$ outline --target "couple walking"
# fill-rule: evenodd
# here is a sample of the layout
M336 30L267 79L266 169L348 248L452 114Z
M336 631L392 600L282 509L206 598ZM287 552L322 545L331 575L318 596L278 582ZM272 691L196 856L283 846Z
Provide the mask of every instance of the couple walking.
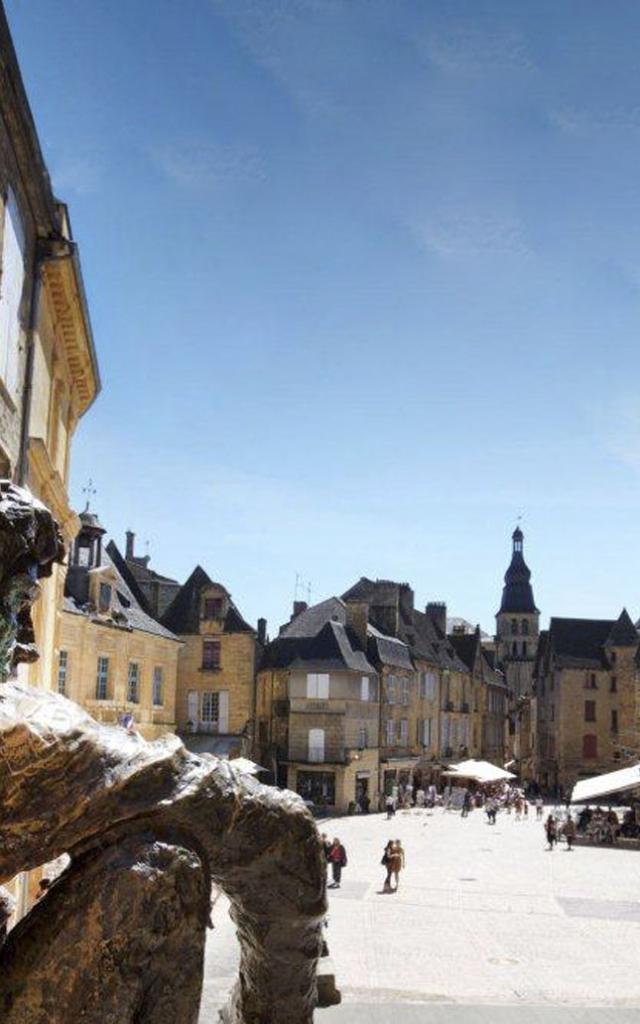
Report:
M382 892L387 893L397 891L399 882L399 874L401 870L405 865L405 854L400 839L394 840L389 840L384 850L381 863L385 868L387 872ZM395 888L392 888L391 883L392 876L395 880Z

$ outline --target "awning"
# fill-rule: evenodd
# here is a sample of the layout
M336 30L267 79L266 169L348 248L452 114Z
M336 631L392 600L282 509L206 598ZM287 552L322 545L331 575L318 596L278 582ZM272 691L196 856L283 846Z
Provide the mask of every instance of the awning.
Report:
M503 781L515 778L514 773L505 770L486 761L471 759L449 766L448 771L443 771L442 775L454 778L460 778L472 780L481 783L489 783Z
M630 790L636 788L640 789L640 764L597 776L577 782L574 787L571 798L571 803L586 803L605 796Z

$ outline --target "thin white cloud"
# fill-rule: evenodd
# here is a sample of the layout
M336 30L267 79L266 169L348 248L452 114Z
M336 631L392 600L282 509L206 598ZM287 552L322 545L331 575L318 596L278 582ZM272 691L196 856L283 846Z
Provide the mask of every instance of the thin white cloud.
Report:
M226 146L200 142L176 142L155 147L150 152L151 158L161 173L179 187L194 191L209 190L228 184L249 184L265 180L266 174L263 158L259 150L251 146Z
M640 105L626 106L621 105L597 108L591 108L566 105L552 110L549 115L550 122L565 133L579 137L585 137L613 130L640 130Z
M437 212L433 215L413 224L411 228L420 245L445 260L476 260L487 257L507 258L524 258L533 254L526 237L522 223L515 214L469 209L461 207Z
M332 87L331 58L336 59L336 40L339 36L340 19L349 6L347 0L210 0L215 11L226 19L232 30L258 66L267 71L284 89L300 110L311 116L336 114L341 108Z
M480 30L473 24L458 24L444 31L429 33L418 41L419 49L429 61L444 71L476 74L499 70L530 70L535 66L528 52L525 39L522 33L516 30L506 29L489 32Z

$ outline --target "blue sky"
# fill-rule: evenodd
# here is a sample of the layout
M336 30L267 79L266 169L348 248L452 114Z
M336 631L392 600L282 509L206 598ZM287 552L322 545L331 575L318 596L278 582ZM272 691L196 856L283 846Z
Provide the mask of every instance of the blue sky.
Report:
M297 574L312 584L312 600L342 591L362 574L409 580L419 606L434 598L491 631L516 518L521 512L538 605L543 614L615 616L623 604L639 615L637 526L640 503L640 410L637 355L640 302L640 6L633 0L499 0L133 0L60 0L6 0L7 12L54 187L68 203L82 258L104 384L103 393L80 427L73 448L72 496L77 505L89 475L97 485L96 508L117 541L132 527L158 570L184 578L197 561L227 586L247 618L267 615L272 629L287 617Z

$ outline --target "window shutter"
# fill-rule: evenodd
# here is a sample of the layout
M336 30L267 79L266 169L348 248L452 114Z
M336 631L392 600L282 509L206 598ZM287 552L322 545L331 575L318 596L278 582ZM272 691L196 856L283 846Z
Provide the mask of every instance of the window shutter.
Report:
M9 189L5 206L4 229L0 283L0 373L9 392L14 396L17 388L18 360L18 349L20 330L19 314L24 282L24 238L17 204L14 193Z
M219 733L224 734L228 733L229 729L229 691L219 691Z

